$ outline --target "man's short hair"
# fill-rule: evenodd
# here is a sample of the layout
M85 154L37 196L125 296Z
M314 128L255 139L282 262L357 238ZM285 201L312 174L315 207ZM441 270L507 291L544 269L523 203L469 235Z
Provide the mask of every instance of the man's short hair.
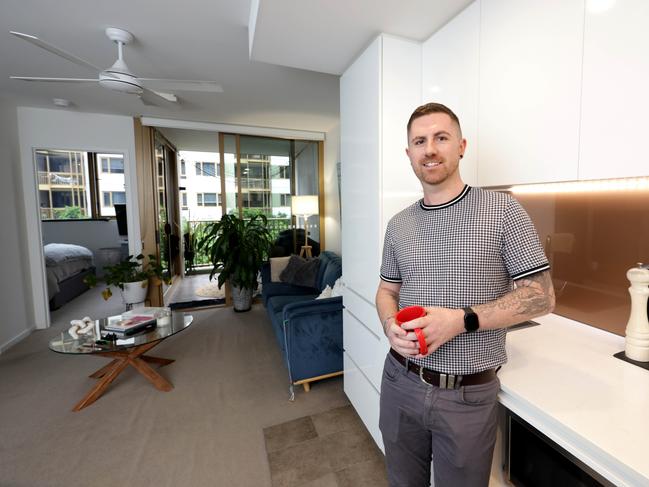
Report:
M413 123L416 119L429 114L436 113L446 113L458 127L460 137L462 137L461 125L457 116L453 111L444 105L439 103L427 103L416 108L410 116L407 126L408 139L412 123Z

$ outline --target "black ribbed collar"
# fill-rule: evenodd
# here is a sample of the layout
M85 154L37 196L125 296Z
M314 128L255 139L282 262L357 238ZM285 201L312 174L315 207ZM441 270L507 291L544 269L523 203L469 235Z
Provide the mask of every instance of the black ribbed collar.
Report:
M440 209L448 207L453 205L460 201L467 195L471 188L469 185L465 185L461 193L449 201L441 204L429 205L425 204L423 197L420 201L420 206L422 209L427 211Z

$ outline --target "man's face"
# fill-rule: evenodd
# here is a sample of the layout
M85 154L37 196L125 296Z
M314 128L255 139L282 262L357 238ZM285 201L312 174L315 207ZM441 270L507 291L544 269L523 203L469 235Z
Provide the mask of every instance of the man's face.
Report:
M408 136L408 147L406 151L416 176L423 184L434 185L440 184L452 177L459 177L458 170L460 156L465 152L466 140L462 139L458 127L446 113L433 113L418 118L413 121Z

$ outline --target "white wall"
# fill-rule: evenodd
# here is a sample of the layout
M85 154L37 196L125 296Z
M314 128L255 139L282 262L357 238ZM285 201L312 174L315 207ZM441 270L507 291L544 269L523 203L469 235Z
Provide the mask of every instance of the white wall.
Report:
M2 320L0 320L0 353L4 350L28 334L34 327L34 323L31 303L29 275L26 255L24 217L22 198L18 138L17 114L16 107L11 101L5 98L0 98L0 164L3 176L0 180L0 220L2 224L2 232L0 232L0 247L2 251L2 269L4 276L0 296L0 309L2 309Z
M27 236L27 250L31 280L31 295L34 311L34 321L37 328L46 328L49 324L49 314L42 253L42 236L38 208L38 197L33 158L33 150L37 148L50 149L71 149L102 152L118 152L124 154L128 219L129 253L136 254L141 250L141 244L135 163L135 149L133 119L125 116L83 113L35 108L18 107L18 131L20 143L20 155Z

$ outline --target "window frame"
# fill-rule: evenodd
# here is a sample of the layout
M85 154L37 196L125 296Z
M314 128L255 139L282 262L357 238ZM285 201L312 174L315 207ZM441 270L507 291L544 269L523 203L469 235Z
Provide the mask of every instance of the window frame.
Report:
M89 198L88 206L83 206L84 212L89 207L89 214L84 218L43 218L42 212L39 219L42 222L80 221L99 220L105 221L117 218L112 215L102 215L101 209L104 196L103 193L110 193L111 204L113 200L113 193L124 193L124 198L126 201L126 189L119 191L104 191L100 190L100 174L114 174L123 175L126 185L126 178L125 169L121 172L110 172L110 163L111 157L103 157L105 154L113 155L106 152L91 151L72 149L56 149L38 148L33 151L34 162L37 173L48 173L57 172L49 170L49 165L45 158L45 170L41 169L39 165L38 157L44 153L46 158L52 153L61 152L85 154L86 163L85 172L85 179L83 188L84 202L87 194ZM64 191L64 189L59 190L51 188L45 189L40 189L40 182L37 188L39 196L39 212L43 209L41 205L41 192L47 193L51 204L52 200L50 194L54 191ZM124 164L125 156L121 153L115 152L114 155L121 159ZM109 172L103 171L103 160L107 161ZM102 154L102 168L98 167L99 158L99 154ZM53 215L53 211L56 207L47 207L49 214Z
M218 169L219 165L217 162L207 161L197 161L194 163L195 169L195 175L199 177L214 177L214 178L218 177ZM204 168L206 164L212 166L214 170L212 174L207 174Z
M96 157L97 157L101 163L101 171L99 171L103 174L125 174L124 167L124 158L122 154L103 155L102 157L98 157L96 152ZM112 169L113 167L111 161L114 159L120 159L122 164L121 171L113 171ZM107 170L104 170L104 161L107 165ZM122 157L110 157L115 155L118 155Z
M216 207L221 206L221 194L217 192L196 192L197 202L196 206L205 207ZM205 201L205 195L215 195L215 201L213 205L211 202L208 205Z

